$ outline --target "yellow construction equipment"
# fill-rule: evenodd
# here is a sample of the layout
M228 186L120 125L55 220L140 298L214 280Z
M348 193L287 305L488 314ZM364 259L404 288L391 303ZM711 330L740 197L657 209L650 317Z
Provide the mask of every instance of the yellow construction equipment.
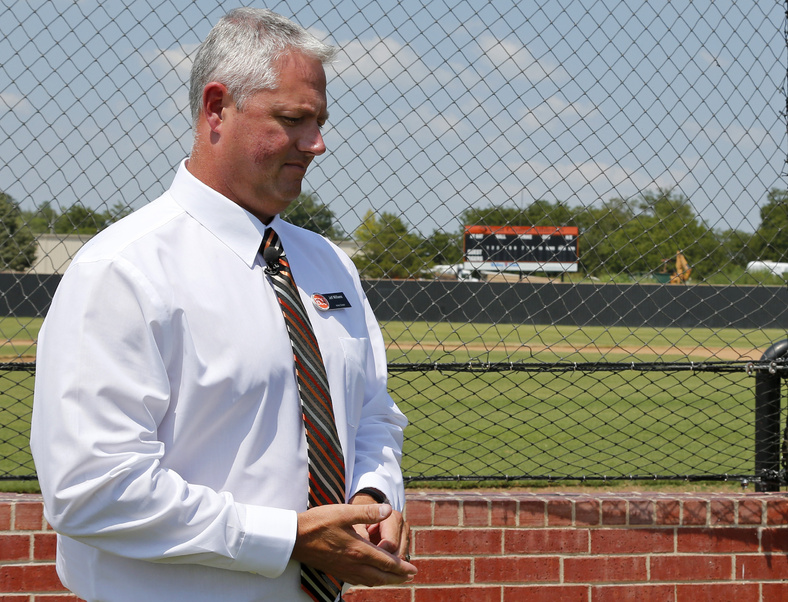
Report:
M670 279L670 284L681 284L685 282L689 279L692 270L682 252L678 251L676 255L675 266L675 270Z

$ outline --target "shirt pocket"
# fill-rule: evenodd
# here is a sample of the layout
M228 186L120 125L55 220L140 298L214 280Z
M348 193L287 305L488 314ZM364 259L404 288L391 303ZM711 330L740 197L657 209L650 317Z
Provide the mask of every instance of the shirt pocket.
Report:
M366 368L368 348L368 338L339 338L344 357L345 369L345 385L346 419L348 425L355 429L359 426L365 395L366 381Z

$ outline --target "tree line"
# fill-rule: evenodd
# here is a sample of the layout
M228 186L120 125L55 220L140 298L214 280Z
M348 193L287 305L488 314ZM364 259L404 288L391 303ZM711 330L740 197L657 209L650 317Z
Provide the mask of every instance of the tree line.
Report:
M437 230L426 236L419 233L400 216L392 213L368 211L352 235L344 233L330 208L312 192L303 192L282 216L287 220L336 240L352 238L361 248L353 259L364 278L407 278L429 276L434 265L455 264L463 260L463 225L520 226L574 226L579 229L580 269L587 275L606 280L657 271L680 251L692 267L693 280L708 281L716 275L727 274L729 280L737 280L747 263L754 260L788 261L788 191L772 189L760 211L760 224L754 233L731 229L720 230L709 226L696 213L688 198L669 189L645 192L633 199L612 199L591 207L574 207L562 202L538 200L523 208L501 205L468 208L458 216L458 228L453 232ZM89 209L78 203L59 212L49 202L34 210L22 210L10 195L0 191L0 267L6 270L26 270L35 261L36 236L45 233L91 235L131 212L119 204L104 210Z
M577 227L579 231L579 267L583 274L606 281L626 279L666 269L666 264L681 252L690 264L693 281L754 283L751 276L744 273L747 263L754 260L788 261L788 191L774 189L768 192L766 202L760 209L760 224L754 233L733 229L715 229L696 214L689 199L671 189L647 191L633 199L614 198L591 207L572 207L565 203L537 200L524 208L502 205L467 209L459 215L460 227L454 232L435 231L426 237L419 237L397 214L368 212L353 235L361 245L361 253L354 259L363 276L370 278L403 278L425 275L435 264L452 264L462 261L463 225ZM757 278L760 282L769 280L769 276Z

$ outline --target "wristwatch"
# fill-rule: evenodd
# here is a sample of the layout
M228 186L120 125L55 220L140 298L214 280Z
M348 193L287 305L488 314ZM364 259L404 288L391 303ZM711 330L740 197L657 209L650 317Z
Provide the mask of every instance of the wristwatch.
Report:
M390 503L388 499L385 494L380 491L376 489L367 487L368 488L363 488L356 492L356 495L360 494L364 494L369 496L373 498L377 503L386 504Z

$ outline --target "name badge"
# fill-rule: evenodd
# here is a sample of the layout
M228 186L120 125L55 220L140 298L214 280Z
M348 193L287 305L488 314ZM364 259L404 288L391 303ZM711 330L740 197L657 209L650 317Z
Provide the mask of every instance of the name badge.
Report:
M321 311L326 311L347 308L352 306L343 292L336 292L334 293L323 293L325 294L315 293L312 296L312 301L316 308Z

